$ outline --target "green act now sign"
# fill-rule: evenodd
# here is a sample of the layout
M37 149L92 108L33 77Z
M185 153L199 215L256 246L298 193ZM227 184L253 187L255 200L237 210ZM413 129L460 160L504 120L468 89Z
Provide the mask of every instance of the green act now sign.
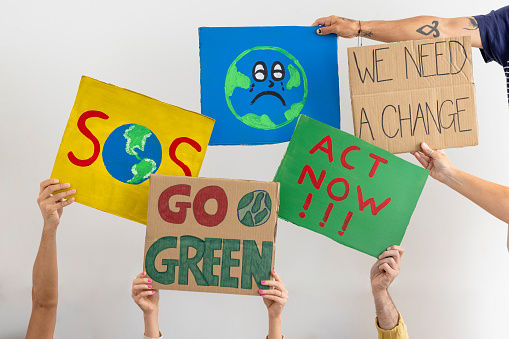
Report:
M428 171L347 133L305 116L301 114L285 155L273 180L280 183L280 202L279 217L293 223L324 235L337 242L375 257L379 256L387 247L400 244L428 176Z

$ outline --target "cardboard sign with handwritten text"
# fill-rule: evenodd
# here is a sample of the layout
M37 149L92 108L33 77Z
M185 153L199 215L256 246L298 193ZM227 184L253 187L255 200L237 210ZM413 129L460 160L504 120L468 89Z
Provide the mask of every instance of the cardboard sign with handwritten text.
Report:
M478 145L478 133L470 37L456 37L414 41L349 48L348 53L350 88L355 135L392 153L419 151L421 142L426 141L433 149L437 149Z
M324 235L340 243L376 257L380 255L387 247L400 244L428 176L428 171L349 134L305 116L301 116L298 121L294 133L274 180L281 183L281 199L279 217L293 223Z
M146 233L144 269L153 281L152 287L163 289L253 295L259 295L258 290L269 288L259 282L271 279L271 271L274 265L276 224L278 216L279 194L279 183L226 179L198 178L159 175L151 175L149 186L148 224Z

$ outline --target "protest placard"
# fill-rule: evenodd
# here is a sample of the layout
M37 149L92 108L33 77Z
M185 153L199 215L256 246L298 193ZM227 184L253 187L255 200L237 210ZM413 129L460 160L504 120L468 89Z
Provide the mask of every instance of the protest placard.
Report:
M350 88L355 135L375 145L394 153L421 151L420 143L424 141L434 149L468 146L478 145L478 133L470 37L456 37L414 41L349 48L348 53Z
M428 171L349 134L305 116L301 116L284 157L273 181L281 183L281 199L279 217L286 220L324 235L340 243L376 257L390 246L400 244L428 176Z
M144 270L153 281L152 287L163 289L253 295L259 295L258 290L269 288L260 282L271 279L271 271L274 265L276 228L279 200L279 183L226 179L198 178L158 175L151 175L147 227L145 245Z
M141 223L146 224L148 197L148 177L152 173L193 176L198 176L214 123L211 118L173 106L134 92L84 76L81 80L77 96L60 145L51 176L63 182L71 183L71 187L76 189L76 202Z
M199 31L201 78L201 113L214 118L216 122L210 141L212 145L266 144L284 142L290 140L298 114L305 114L328 124L339 128L340 119L338 66L337 61L337 40L335 36L318 36L314 27L201 27Z

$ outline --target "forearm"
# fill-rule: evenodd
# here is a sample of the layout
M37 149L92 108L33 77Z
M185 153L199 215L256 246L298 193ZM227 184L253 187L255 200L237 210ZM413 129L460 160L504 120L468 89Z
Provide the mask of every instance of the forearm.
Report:
M53 338L54 329L55 329L58 298L58 277L57 260L56 237L56 228L52 228L44 227L41 239L39 250L34 264L33 271L32 306L32 311L26 335L26 339L36 338L40 339Z
M281 322L281 316L273 317L269 317L269 326L268 339L281 339L282 337Z
M479 31L475 20L471 17L464 17L448 19L431 16L420 16L416 17L391 21L360 21L360 36L383 42L394 42L401 41L451 37L468 35L472 37L472 46L482 48Z
M45 226L42 233L40 245L33 269L33 300L34 306L45 307L47 308L52 307L56 308L58 301L58 273L57 256L56 233L56 228L51 228Z
M144 317L145 331L144 335L147 337L152 338L158 338L161 336L158 323L158 311L151 313L144 313Z
M445 184L478 205L489 213L508 224L509 222L509 188L505 186L493 183L482 179L454 168L450 176L445 180Z
M380 292L373 292L378 323L379 327L385 330L390 330L396 327L398 323L399 319L399 314L396 308L389 295L387 290Z

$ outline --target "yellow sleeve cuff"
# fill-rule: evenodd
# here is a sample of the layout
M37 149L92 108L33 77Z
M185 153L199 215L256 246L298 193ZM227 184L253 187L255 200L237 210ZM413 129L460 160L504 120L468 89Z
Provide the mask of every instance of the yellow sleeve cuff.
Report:
M378 339L409 339L406 325L404 323L401 314L400 315L398 311L399 317L398 323L393 329L389 330L385 330L380 328L378 324L378 318L375 319L376 326L378 333Z

